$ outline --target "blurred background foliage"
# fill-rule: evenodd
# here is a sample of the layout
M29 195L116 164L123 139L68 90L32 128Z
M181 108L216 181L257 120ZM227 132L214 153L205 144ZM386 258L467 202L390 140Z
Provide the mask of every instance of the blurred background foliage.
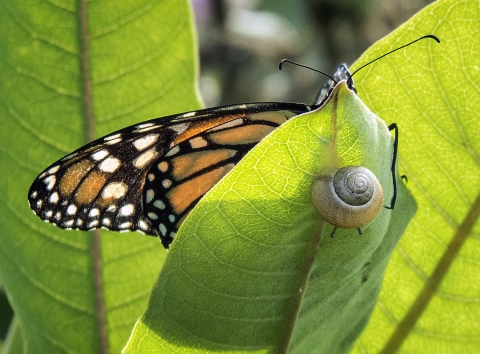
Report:
M385 36L431 2L426 0L278 0L191 0L195 13L199 42L201 70L200 89L206 107L245 102L270 101L286 101L312 103L319 88L326 78L300 67L286 66L280 73L278 66L280 59L287 58L331 74L340 63L351 64L373 43Z
M330 73L342 62L351 64L372 44L406 21L414 14L432 1L424 0L262 0L190 0L194 9L200 55L200 80L199 87L206 107L246 102L273 101L286 101L312 103L325 78L311 71L287 65L281 73L277 68L281 59L287 58ZM0 350L5 339L13 314L3 289L0 284Z

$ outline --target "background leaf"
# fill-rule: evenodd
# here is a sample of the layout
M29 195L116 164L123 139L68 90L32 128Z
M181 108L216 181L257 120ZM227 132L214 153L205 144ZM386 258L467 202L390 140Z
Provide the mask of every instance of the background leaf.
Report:
M2 169L0 176L0 276L21 328L26 352L38 353L73 352L119 352L127 340L133 324L144 308L153 282L163 261L164 254L158 240L135 234L67 232L45 224L32 214L26 202L26 193L32 181L43 168L91 139L131 124L161 115L198 108L199 104L195 92L195 44L192 33L190 11L186 1L152 1L120 2L115 1L77 2L13 0L0 2L0 158Z
M363 229L364 235L360 237L355 230L339 230L333 240L330 236L332 225L323 228L323 223L314 209L310 197L311 182L325 168L335 167L339 160L332 155L339 155L343 165L363 165L375 173L383 186L386 200L390 200L393 190L390 168L392 159L392 137L386 125L368 110L358 98L342 84L335 90L329 103L317 111L296 117L281 126L259 144L220 182L208 193L186 219L174 241L154 290L146 313L137 324L127 347L127 352L206 352L226 350L232 353L326 353L347 351L364 326L375 303L389 255L416 208L413 199L401 183L398 188L398 204L393 211L383 208L378 217Z
M390 353L395 346L385 347L387 342L401 346L401 352L416 353L434 352L457 353L472 353L480 351L480 287L479 236L478 209L470 218L474 225L472 230L460 229L468 213L478 208L477 196L480 190L480 126L478 118L480 103L479 87L480 49L480 7L478 1L456 1L446 0L437 2L422 11L400 28L368 50L353 67L359 66L397 46L425 34L435 34L442 40L441 44L435 46L422 42L390 56L362 71L355 77L359 95L372 110L388 122L397 122L400 128L400 172L408 175L408 187L414 195L418 204L418 212L406 231L394 253L386 275L379 302L368 327L357 343L354 353L377 353L383 348ZM403 320L408 313L415 327L411 328ZM427 305L423 313L417 306L422 303ZM456 255L454 247L460 247L460 252ZM441 271L447 272L443 279Z

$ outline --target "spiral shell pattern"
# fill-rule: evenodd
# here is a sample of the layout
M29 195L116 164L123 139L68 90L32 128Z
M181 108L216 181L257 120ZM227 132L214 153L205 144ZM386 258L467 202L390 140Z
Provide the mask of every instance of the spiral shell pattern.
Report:
M365 225L371 221L377 216L381 209L383 204L383 190L377 178L371 171L364 167L360 166L347 166L328 174L322 175L315 179L312 184L311 193L312 202L316 210L324 220L335 226L342 228L357 228Z

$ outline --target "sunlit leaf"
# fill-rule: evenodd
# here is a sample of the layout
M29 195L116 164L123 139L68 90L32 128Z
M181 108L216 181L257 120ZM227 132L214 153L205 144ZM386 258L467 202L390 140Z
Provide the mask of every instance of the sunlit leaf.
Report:
M434 34L441 39L441 44L421 42L386 58L355 76L359 95L372 110L388 122L397 122L400 128L400 173L408 174L408 187L418 203L418 212L410 224L395 251L387 271L379 302L369 325L357 343L354 353L377 353L383 348L389 353L400 345L401 352L416 353L436 352L453 353L474 353L480 351L480 269L479 254L480 226L478 221L480 182L480 126L478 115L480 104L480 21L480 7L477 1L438 1L422 11L404 25L366 52L359 60L357 66L399 45L425 34ZM469 215L474 229L461 227Z
M398 203L393 211L383 208L375 220L365 227L361 237L352 229L339 230L334 238L330 238L331 225L325 226L311 204L310 185L323 169L335 165L337 153L343 165L363 165L377 174L389 202L393 191L390 167L392 160L392 137L386 125L366 108L357 96L341 84L335 90L329 103L317 111L294 118L277 129L247 155L234 170L210 191L183 224L172 246L152 295L147 311L137 324L126 352L140 352L144 351L194 353L224 350L234 353L252 352L257 353L284 352L289 348L290 353L322 353L341 352L349 348L366 323L375 303L389 256L415 209L414 201L401 182L398 188Z
M163 261L164 254L157 239L135 234L67 232L41 222L28 208L26 194L30 185L39 172L51 163L87 142L87 138L97 137L130 124L158 116L199 107L195 92L195 47L187 2L170 0L158 2L81 1L77 2L7 0L0 2L0 155L2 170L0 177L0 277L21 327L26 351L34 353L76 352L80 353L119 352L128 339L132 326L145 307L151 287Z

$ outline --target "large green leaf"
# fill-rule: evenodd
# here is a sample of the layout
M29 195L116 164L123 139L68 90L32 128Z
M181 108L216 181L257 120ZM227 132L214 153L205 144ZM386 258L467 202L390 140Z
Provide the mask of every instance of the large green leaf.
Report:
M44 223L32 214L26 202L26 194L32 181L43 168L93 138L130 124L160 115L198 108L194 85L196 61L188 2L176 0L122 2L105 0L89 2L6 0L0 2L0 153L2 171L0 178L0 277L15 311L23 335L25 351L35 353L74 352L118 352L125 344L134 323L144 309L153 282L163 261L164 254L157 239L134 234L66 232Z
M480 224L478 220L480 205L479 195L480 189L480 125L478 115L480 103L480 5L478 1L445 0L437 2L426 8L404 25L366 52L358 61L358 66L398 45L422 35L432 33L441 38L441 44L433 46L420 43L388 57L359 73L356 80L360 96L372 110L388 122L397 122L400 128L400 172L408 175L408 187L415 196L418 206L418 212L406 231L394 253L386 275L382 291L370 324L357 343L354 353L392 352L397 348L406 353L480 353L480 263L479 258Z
M313 208L310 196L311 181L326 168L334 167L340 159L342 165L363 165L375 173L382 184L388 204L393 192L390 168L392 160L392 137L385 123L372 114L355 94L343 83L336 88L327 104L317 111L293 118L276 130L249 153L238 166L208 193L186 220L174 241L154 290L146 313L136 325L126 352L141 352L145 351L195 353L223 350L233 353L256 352L325 353L342 352L349 348L366 323L375 303L389 256L415 209L414 200L401 182L398 188L398 203L393 211L383 208L375 220L363 229L364 235L360 237L355 230L339 230L333 240L329 236L333 226L323 227L324 223Z

